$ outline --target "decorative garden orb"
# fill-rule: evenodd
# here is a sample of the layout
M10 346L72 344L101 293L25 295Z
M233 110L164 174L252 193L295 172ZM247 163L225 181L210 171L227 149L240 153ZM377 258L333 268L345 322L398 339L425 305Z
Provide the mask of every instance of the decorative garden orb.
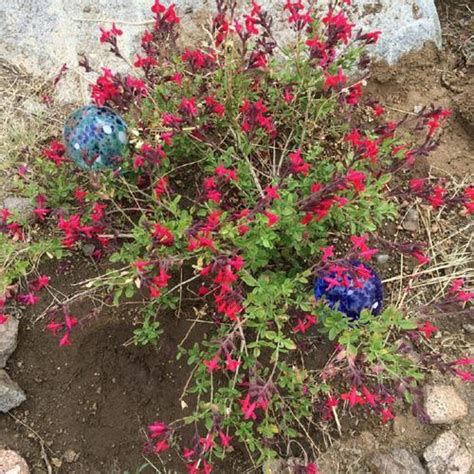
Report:
M115 168L117 164L117 158L122 156L126 149L127 141L127 126L123 119L109 108L92 105L86 105L72 112L66 119L64 130L64 137L68 155L79 167L89 170L95 170L103 168Z
M370 272L371 276L367 279L359 278L361 288L354 286L353 279L347 270L341 277L337 278L335 273L330 273L320 276L315 280L314 289L315 298L318 300L324 297L328 303L329 307L334 308L348 316L352 320L358 320L363 309L367 309L371 311L373 315L377 315L381 312L383 304L383 288L382 283L377 273L370 267L360 262L355 261L351 263L355 266L362 266ZM333 286L324 278L335 279L341 282L345 276L348 286Z

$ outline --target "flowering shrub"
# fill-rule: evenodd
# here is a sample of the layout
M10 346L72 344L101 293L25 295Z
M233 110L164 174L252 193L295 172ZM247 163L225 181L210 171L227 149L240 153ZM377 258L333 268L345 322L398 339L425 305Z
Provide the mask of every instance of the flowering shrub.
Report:
M104 303L118 304L124 298L143 298L143 326L135 331L136 344L156 343L162 330L159 324L165 309L178 309L184 289L196 299L197 316L215 323L199 345L179 347L178 358L185 358L193 370L186 391L197 402L192 414L180 420L159 420L149 425L150 450L159 453L179 444L181 429L193 423L196 436L184 440L182 451L189 473L210 472L215 459L223 458L238 443L244 443L255 464L276 456L279 448L296 439L315 455L313 436L317 420L338 422L338 405L376 415L385 423L394 417L393 404L406 400L421 417L419 398L424 369L433 364L433 356L414 363L409 351L438 329L428 321L409 320L396 308L386 306L377 317L365 310L356 321L313 297L313 278L324 275L329 287L360 285L371 275L366 266L381 249L405 253L417 267L429 263L423 242L394 242L377 232L383 222L397 216L396 198L421 198L435 207L464 207L468 214L474 212L474 188L467 188L463 196L451 195L441 182L406 178L412 165L437 147L439 130L450 112L434 107L396 121L384 121L385 109L378 102L363 100L362 93L370 62L364 47L377 42L380 32L358 32L347 17L348 0L331 2L327 12L288 0L284 7L295 41L279 46L273 35L271 18L255 1L246 15L238 16L234 4L219 0L212 24L212 42L205 48L180 50L177 46L179 18L173 5L166 7L156 0L152 6L154 25L141 36L141 52L134 61L138 76L118 74L104 68L91 90L93 103L112 107L126 115L132 141L129 154L117 159L117 169L92 176L73 170L62 143L53 141L36 162L40 177L33 183L24 170L24 189L36 200L36 219L55 226L63 249L75 250L82 244L93 244L92 257L113 263L93 290L104 292ZM50 312L49 329L65 347L73 342L77 320L64 305ZM101 28L100 40L120 58L120 29L113 25L110 30ZM22 227L5 210L0 224L4 235L22 240ZM434 361L441 370L470 380L473 376L456 368L473 362L467 359L446 364L440 357ZM446 303L462 305L473 297L458 281ZM312 350L317 349L330 340L327 359L321 368L311 364ZM12 296L31 304L41 286L33 281L26 293ZM300 471L316 473L316 464L309 461ZM89 72L93 69L85 55L79 63Z

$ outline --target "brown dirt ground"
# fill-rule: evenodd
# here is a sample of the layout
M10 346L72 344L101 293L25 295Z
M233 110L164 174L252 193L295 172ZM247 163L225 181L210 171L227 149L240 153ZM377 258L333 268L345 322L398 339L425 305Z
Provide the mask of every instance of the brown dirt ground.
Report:
M145 440L144 428L148 422L162 418L170 420L184 415L178 398L189 374L176 359L176 347L187 331L186 308L179 320L170 313L162 325L165 333L158 347L124 345L130 338L136 306L129 304L116 309L105 309L76 332L73 347L60 350L49 334L45 333L43 321L34 322L42 307L20 312L21 328L18 348L9 362L8 371L27 393L28 400L11 414L0 417L0 447L6 446L19 452L28 460L33 473L55 472L60 473L113 473L134 472L145 463L143 448ZM473 22L465 5L453 1L439 0L439 7L445 33L446 50L440 53L428 45L422 52L410 54L394 69L380 63L376 67L367 92L382 99L390 113L411 112L420 105L434 103L453 109L455 114L443 136L441 146L431 158L429 164L440 171L463 176L474 171L474 142L473 99L474 95ZM407 415L399 417L394 425L382 426L371 420L359 422L347 415L344 420L347 424L344 438L336 443L320 461L326 472L360 472L364 470L361 463L366 454L375 448L408 444L417 455L437 435L439 428L420 425ZM435 347L443 347L454 356L465 355L474 340L462 331L462 325L468 320L464 317L439 320L443 338L432 342ZM72 262L72 270L60 275L53 267L49 273L56 274L51 286L66 294L72 284L97 274L97 268L87 259L79 257ZM157 468L148 467L142 472L183 472L183 466L165 455L160 458L149 458ZM239 473L244 471L245 455L237 451L217 472ZM466 419L454 429L468 443L474 439L472 419ZM70 308L84 315L93 309L94 301L86 301ZM468 400L473 401L472 391L458 383L459 392Z

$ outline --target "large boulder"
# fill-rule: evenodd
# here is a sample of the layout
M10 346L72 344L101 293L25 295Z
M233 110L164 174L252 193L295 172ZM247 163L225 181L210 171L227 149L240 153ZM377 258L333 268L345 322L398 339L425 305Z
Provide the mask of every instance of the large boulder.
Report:
M21 66L29 72L44 77L53 77L65 62L74 71L61 86L58 94L65 100L88 99L88 79L78 68L77 56L86 52L94 67L109 66L117 70L126 69L128 65L108 54L108 46L98 44L99 26L110 28L113 19L124 32L120 39L120 47L125 57L131 58L138 43L138 36L148 24L151 18L150 6L153 0L78 0L66 2L62 0L36 0L30 3L23 0L0 1L0 57L16 65ZM354 0L353 21L366 31L380 30L384 33L373 51L377 57L393 63L404 53L421 48L425 42L432 41L441 47L441 33L439 21L433 0ZM214 3L207 0L176 0L178 12L183 17L182 26L186 32L184 41L196 46L198 42L196 33L202 25L208 25L208 19ZM262 5L276 17L274 33L285 40L290 36L283 20L287 15L283 11L284 0L261 0ZM239 1L246 6L251 2Z

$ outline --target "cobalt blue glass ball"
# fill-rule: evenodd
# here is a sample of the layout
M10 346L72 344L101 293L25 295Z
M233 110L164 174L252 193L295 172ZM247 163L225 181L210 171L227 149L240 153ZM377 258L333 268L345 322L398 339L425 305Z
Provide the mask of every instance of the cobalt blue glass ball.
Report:
M118 158L124 154L128 143L127 134L127 126L123 119L109 108L92 105L86 105L72 112L66 119L64 130L64 138L68 156L82 169L93 170L104 168L117 168Z
M351 264L356 267L362 266L371 273L367 279L362 278L358 278L361 287L354 286L354 280L349 272L346 272L337 277L336 273L331 273L323 274L315 280L314 287L315 298L318 300L325 298L330 308L334 308L348 316L352 320L358 320L363 309L367 309L371 311L373 315L379 315L383 306L383 288L382 283L377 273L370 267L360 262L355 261ZM345 277L346 286L342 285L334 286L324 278L335 279L342 283Z

